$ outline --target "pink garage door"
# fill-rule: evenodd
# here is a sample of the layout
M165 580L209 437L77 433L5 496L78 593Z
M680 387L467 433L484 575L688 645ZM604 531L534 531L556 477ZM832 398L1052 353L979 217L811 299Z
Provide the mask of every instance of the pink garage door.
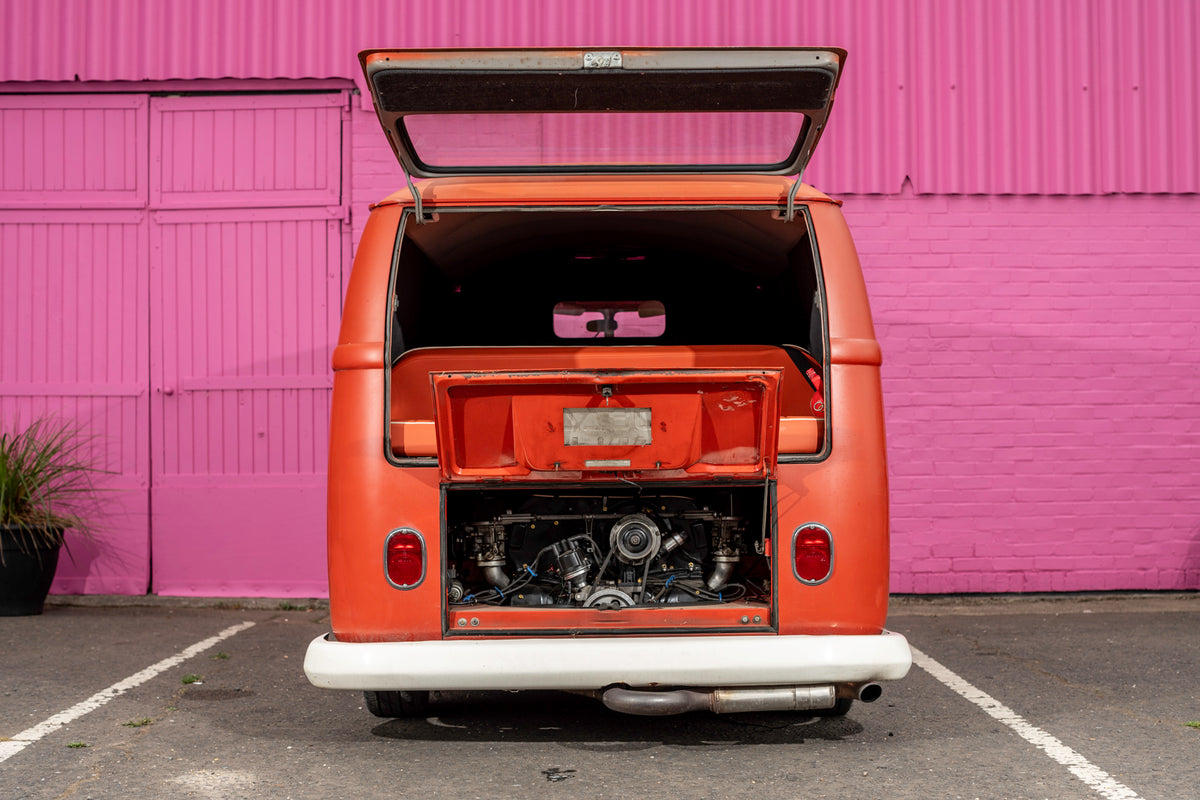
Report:
M68 557L61 558L54 592L145 594L150 580L148 521L149 454L148 248L147 99L146 95L89 95L0 96L0 426L9 430L47 412L75 420L92 436L91 454L96 465L105 469L101 506L93 513L98 529L95 541L68 540Z
M331 346L336 337L342 270L350 246L342 186L344 93L307 95L176 97L150 99L150 332L153 589L162 594L313 596L326 593L324 476L327 460Z

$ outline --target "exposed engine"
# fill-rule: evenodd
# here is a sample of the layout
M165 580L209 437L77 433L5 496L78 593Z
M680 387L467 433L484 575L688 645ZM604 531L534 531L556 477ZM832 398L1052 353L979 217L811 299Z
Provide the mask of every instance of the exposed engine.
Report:
M768 598L770 576L763 511L765 488L761 486L651 493L633 491L566 491L552 494L516 491L450 492L447 496L450 556L446 597L451 605L483 603L517 606L561 606L615 608L665 604L716 603Z

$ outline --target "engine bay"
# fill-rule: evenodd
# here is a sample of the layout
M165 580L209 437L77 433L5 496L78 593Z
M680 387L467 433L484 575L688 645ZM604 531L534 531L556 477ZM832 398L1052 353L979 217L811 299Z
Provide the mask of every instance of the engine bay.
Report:
M516 607L568 607L614 609L650 606L769 601L771 576L768 485L698 486L646 489L630 485L605 488L447 490L445 498L447 535L446 600L450 608L480 604Z

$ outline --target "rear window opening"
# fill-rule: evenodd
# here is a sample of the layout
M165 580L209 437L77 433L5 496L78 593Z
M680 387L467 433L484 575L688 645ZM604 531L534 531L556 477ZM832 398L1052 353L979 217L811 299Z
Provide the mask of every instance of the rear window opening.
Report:
M400 243L394 280L390 348L393 363L410 349L435 347L556 346L573 331L600 344L697 345L767 344L800 346L822 362L823 338L819 282L807 219L802 213L793 224L780 220L775 209L684 210L680 211L525 211L439 212L436 220L420 226L409 220ZM610 332L604 320L610 311L618 323ZM583 323L577 331L566 318L572 316ZM635 318L642 324L621 329Z
M622 348L635 348L641 368L779 371L780 453L816 453L824 447L823 406L825 329L821 288L808 217L802 209L795 222L782 221L776 208L701 208L660 210L441 211L424 225L407 218L395 260L388 345L391 361L389 451L399 457L429 457L436 454L431 374L630 369L632 361L621 358ZM514 437L498 428L494 448L503 453ZM498 425L508 412L497 405ZM484 458L471 469L491 468Z

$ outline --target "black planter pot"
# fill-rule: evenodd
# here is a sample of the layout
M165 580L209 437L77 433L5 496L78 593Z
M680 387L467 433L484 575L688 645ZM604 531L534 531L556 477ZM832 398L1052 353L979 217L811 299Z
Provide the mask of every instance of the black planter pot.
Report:
M43 613L44 603L55 574L61 545L50 547L30 547L31 533L19 527L0 526L0 616L36 615Z

